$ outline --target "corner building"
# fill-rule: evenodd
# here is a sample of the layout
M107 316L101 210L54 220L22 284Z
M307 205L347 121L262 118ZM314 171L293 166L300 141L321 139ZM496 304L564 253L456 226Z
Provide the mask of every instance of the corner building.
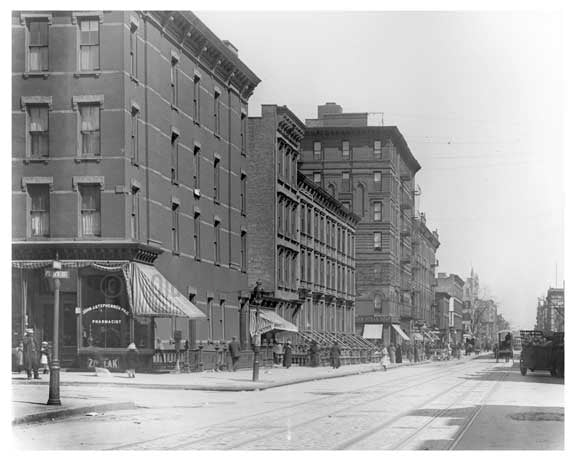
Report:
M318 107L318 119L306 120L306 132L302 142L301 171L310 179L323 188L362 219L357 226L355 248L356 262L356 332L374 339L382 339L386 343L399 343L403 340L408 340L414 317L414 286L412 279L413 253L412 249L415 185L414 177L420 167L399 130L394 126L373 126L369 124L367 113L343 113L342 108L333 102Z
M134 340L149 365L158 358L153 351L160 346L174 350L174 338L180 335L194 346L198 341L223 340L248 331L247 314L243 313L248 299L246 191L247 175L246 129L248 100L260 79L242 62L232 44L220 40L192 12L116 11L13 12L13 87L12 110L13 132L13 334L17 339L25 327L34 327L40 339L52 340L53 293L43 272L57 257L71 276L63 281L61 297L61 333L63 366L84 365L90 357L98 356L116 366L119 354Z
M248 173L252 179L248 187L248 211L250 218L248 230L251 237L249 252L249 282L251 287L261 280L264 293L261 316L276 318L276 333L291 331L290 336L297 341L316 339L320 344L332 342L335 337L346 345L345 335L351 336L354 332L354 234L359 218L326 191L297 170L300 153L300 145L305 129L304 125L286 106L262 105L261 117L248 117L250 158ZM272 339L273 331L267 338Z

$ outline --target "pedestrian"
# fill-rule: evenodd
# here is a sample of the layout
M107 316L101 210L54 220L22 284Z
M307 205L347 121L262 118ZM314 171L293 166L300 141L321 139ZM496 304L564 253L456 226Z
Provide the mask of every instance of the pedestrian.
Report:
M395 362L398 363L402 363L402 349L400 345L397 345L395 349Z
M237 370L240 357L240 351L241 347L239 342L236 336L233 336L231 341L228 346L232 362L232 371L234 372Z
M24 343L20 342L17 348L16 355L17 372L20 374L24 368L24 355L23 344Z
M136 346L133 342L128 345L126 356L126 370L129 378L135 378L135 370L138 364L138 351Z
M49 362L48 357L48 342L44 341L43 341L41 345L41 355L40 362L43 372L43 374L48 374L49 370L48 363Z
M292 347L291 342L289 339L285 344L283 352L284 353L283 362L283 366L286 368L290 368L292 363Z
M414 344L414 362L419 362L420 360L419 346L418 344Z
M272 351L273 353L273 362L274 366L278 365L279 366L283 365L282 364L282 355L283 349L282 344L275 339L274 339Z
M388 347L388 350L391 364L396 362L396 350L395 345L391 343Z
M390 363L390 357L388 351L388 347L383 345L382 350L381 365L384 369L386 372L387 368L387 367Z
M310 346L309 352L310 356L310 366L315 367L319 366L318 365L318 345L316 341L312 339Z
M23 359L24 367L26 371L28 379L31 379L33 374L34 379L40 379L38 372L38 348L33 329L26 329L25 336L23 342Z
M337 342L335 340L329 352L330 358L330 362L333 369L336 369L340 367L340 357L341 351L339 346Z
M412 363L414 361L413 354L413 346L412 344L408 344L406 348L408 362Z

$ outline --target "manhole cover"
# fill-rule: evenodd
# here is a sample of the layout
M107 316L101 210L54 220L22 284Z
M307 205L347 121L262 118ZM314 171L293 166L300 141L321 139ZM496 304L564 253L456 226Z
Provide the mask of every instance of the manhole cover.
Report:
M523 413L516 413L508 415L511 419L519 421L555 421L564 422L564 413L540 412L525 412Z

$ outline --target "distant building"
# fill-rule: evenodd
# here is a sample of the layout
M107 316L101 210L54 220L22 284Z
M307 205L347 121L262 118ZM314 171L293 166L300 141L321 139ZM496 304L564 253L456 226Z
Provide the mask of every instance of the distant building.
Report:
M285 106L263 105L261 117L249 117L248 124L250 156L248 173L253 180L248 187L248 211L250 218L248 226L251 242L248 255L249 279L251 286L260 280L265 293L263 305L265 316L269 309L298 328L301 336L313 331L321 336L325 333L354 334L354 279L355 269L354 250L355 228L359 220L349 209L316 183L297 171L301 139L305 128L301 121Z
M101 356L117 368L119 355L133 340L148 363L159 358L153 353L159 346L174 351L174 339L180 335L192 345L199 341L222 341L247 331L247 305L249 290L246 260L247 225L245 188L247 180L246 121L248 99L260 80L239 58L233 46L220 40L190 11L91 11L12 12L12 84L13 314L15 339L32 326L42 340L52 340L53 293L43 271L58 257L71 276L62 283L62 366L85 365L90 357Z
M463 341L463 326L462 322L463 298L463 292L464 282L457 274L452 274L438 273L437 278L437 282L436 293L446 293L449 297L449 326L451 334L451 342L459 343Z
M356 229L356 328L358 333L363 334L366 325L380 325L381 337L385 342L399 342L409 337L414 321L414 295L416 288L412 275L414 260L412 248L415 186L414 176L421 166L412 154L403 136L396 126L375 126L371 124L367 113L343 113L342 108L333 102L318 107L318 118L306 120L306 132L302 141L301 170L308 178L323 188L362 219Z
M473 314L477 304L477 300L479 299L479 278L477 273L475 273L472 267L470 277L466 278L463 295L463 329L465 338L468 339L474 335L473 328Z
M475 310L474 311L474 324L476 325L475 340L483 347L490 349L497 339L498 326L497 321L497 304L492 300L487 300L479 299Z
M549 288L547 294L546 298L541 298L538 305L536 329L548 332L564 332L564 288Z

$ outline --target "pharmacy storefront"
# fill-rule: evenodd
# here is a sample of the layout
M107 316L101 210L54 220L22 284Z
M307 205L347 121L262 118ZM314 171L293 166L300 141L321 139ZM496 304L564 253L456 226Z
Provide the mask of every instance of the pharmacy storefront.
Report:
M152 265L133 261L61 260L62 269L68 276L61 281L59 314L61 362L63 367L88 368L99 366L115 370L124 368L123 359L127 347L131 342L135 343L140 353L140 363L143 368L150 367L154 350L154 325L156 319L182 317L192 319L205 318L204 314L186 298ZM53 341L54 288L50 279L44 273L53 264L52 260L15 260L13 264L13 344L19 340L25 328L33 328L37 341Z

